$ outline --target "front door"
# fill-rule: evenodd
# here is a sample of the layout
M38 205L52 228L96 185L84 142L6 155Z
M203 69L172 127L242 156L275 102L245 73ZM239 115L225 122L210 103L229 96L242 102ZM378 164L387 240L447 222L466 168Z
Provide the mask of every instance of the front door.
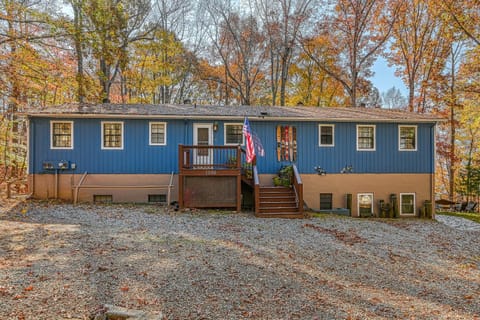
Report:
M204 124L196 123L194 125L193 140L193 144L199 146L209 146L213 145L213 124ZM209 148L200 148L194 150L193 161L195 165L209 165L213 164L213 151Z

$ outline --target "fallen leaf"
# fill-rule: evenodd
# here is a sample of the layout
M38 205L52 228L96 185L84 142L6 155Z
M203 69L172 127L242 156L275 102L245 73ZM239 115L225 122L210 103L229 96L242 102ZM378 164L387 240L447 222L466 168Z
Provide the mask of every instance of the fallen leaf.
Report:
M35 288L31 285L25 288L24 287L24 291L31 291Z
M125 292L129 291L129 287L128 286L124 286L119 289L124 292Z

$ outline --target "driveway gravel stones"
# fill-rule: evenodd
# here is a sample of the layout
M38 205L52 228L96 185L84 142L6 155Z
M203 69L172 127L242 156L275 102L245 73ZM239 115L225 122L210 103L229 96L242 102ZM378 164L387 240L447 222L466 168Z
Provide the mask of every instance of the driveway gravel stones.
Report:
M437 216L437 220L401 219L365 219L331 216L301 220L259 219L248 213L239 214L217 211L194 211L179 213L165 213L163 208L154 206L108 205L103 206L58 204L28 201L0 214L0 319L93 319L106 304L162 316L167 319L311 319L480 319L480 252L478 228L464 228L452 227L451 217Z

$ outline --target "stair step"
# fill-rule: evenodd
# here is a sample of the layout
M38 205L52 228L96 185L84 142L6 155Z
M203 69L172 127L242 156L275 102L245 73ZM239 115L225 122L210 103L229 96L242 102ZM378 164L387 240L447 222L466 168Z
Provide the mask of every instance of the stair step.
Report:
M258 211L261 213L279 213L277 214L284 213L290 213L294 212L298 213L299 209L294 206L290 207L280 206L282 207L260 207Z
M260 201L260 209L263 208L291 208L296 209L296 202L264 202Z
M288 187L260 187L260 192L293 192L293 189Z
M264 195L260 194L259 200L261 201L259 202L273 202L277 201L282 202L288 201L286 202L295 202L296 198L294 195L279 196L271 195Z
M283 212L281 213L256 213L255 216L259 218L276 218L295 219L300 219L304 218L304 215L302 213L296 212Z

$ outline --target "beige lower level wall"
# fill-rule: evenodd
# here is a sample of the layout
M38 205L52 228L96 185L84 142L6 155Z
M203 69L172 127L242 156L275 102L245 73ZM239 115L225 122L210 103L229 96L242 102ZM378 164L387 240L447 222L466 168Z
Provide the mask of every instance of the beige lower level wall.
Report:
M81 185L88 186L107 186L104 188L80 188L78 194L78 202L93 202L94 195L112 195L113 202L134 202L141 203L148 202L148 194L167 194L167 189L165 188L169 183L171 174L123 174L119 175L111 174L88 174ZM69 201L73 201L75 192L74 186L78 184L82 176L81 174L60 174L56 177L55 174L37 174L29 176L29 184L33 189L33 197L40 199L60 199ZM173 181L174 186L171 190L171 201L177 200L177 176L175 175ZM108 186L132 186L132 188L108 188ZM157 188L145 188L145 186L160 186Z
M302 179L304 187L304 199L309 208L315 209L319 209L320 205L320 193L333 193L333 208L346 208L346 194L352 194L352 216L358 216L358 210L357 195L360 193L373 193L373 211L378 214L378 203L380 199L390 203L390 194L396 194L399 202L400 193L414 193L416 202L416 214L423 204L425 200L433 201L432 174L329 174L322 176L315 174L307 175L303 174Z
M378 201L383 200L388 203L391 194L396 194L399 200L400 193L415 193L416 205L416 213L426 200L433 201L432 175L428 174L329 174L322 176L315 174L302 174L302 180L304 187L304 199L309 208L320 209L320 193L333 193L333 208L346 208L346 194L352 194L352 216L358 216L357 194L362 193L372 193L374 198L374 212L378 214ZM56 176L52 174L30 175L30 187L34 186L34 198L47 199L57 198L73 202L75 187L83 175L77 174L59 174L56 188ZM107 174L93 174L87 176L83 183L85 185L123 186L168 185L171 176L167 174L123 174L119 175ZM113 202L148 202L148 194L166 194L168 190L160 187L156 189L134 188L107 188L100 189L81 188L78 194L78 202L92 202L94 195L112 195ZM174 187L171 191L171 201L178 200L178 176L174 175ZM271 185L274 175L261 175L260 180L262 185Z

